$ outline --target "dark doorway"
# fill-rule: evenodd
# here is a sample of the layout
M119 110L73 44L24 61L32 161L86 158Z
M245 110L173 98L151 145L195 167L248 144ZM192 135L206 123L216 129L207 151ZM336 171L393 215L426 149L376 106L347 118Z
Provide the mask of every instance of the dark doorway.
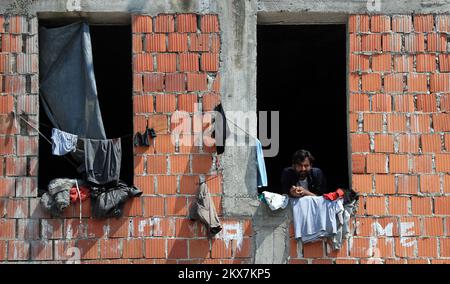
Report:
M107 137L112 138L121 137L122 147L121 179L128 184L133 184L133 152L132 137L133 129L132 96L132 67L131 26L100 26L90 25L90 31L95 75L99 102L103 121ZM39 142L39 188L45 191L50 180L54 178L63 177L69 178L80 177L69 154L61 157L52 155L51 146L46 140L40 137ZM41 105L40 110L40 130L49 140L51 136L51 124ZM47 27L56 27L56 24L40 23Z
M280 193L280 180L282 169L292 165L291 158L295 150L304 149L309 150L317 160L314 166L321 168L327 177L329 191L335 190L337 186L348 188L349 183L347 145L347 114L346 91L346 32L345 25L317 25L279 26L259 25L257 32L257 110L278 110L280 115L279 131L280 135L280 144L278 156L265 158L269 187L261 189Z

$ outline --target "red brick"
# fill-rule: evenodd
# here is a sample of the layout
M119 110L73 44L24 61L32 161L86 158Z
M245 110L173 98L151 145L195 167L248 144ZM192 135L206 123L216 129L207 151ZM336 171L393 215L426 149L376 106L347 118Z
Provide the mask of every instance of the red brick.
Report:
M350 52L357 52L361 51L361 36L356 35L351 33L349 36L349 46Z
M353 153L356 152L369 152L370 150L370 144L369 135L367 134L351 134L351 148Z
M406 132L407 130L406 115L402 114L388 114L387 117L387 128L389 132Z
M440 191L440 177L437 175L421 175L420 178L420 192L425 193L439 193Z
M450 154L436 154L435 159L436 167L436 171L439 172L450 172Z
M187 201L185 197L167 197L166 200L167 214L165 215L176 216L186 216L187 212Z
M426 14L428 15L414 15L414 28L416 32L429 32L433 31L434 27L434 16L430 14Z
M0 115L0 135L6 134L7 135L12 135L17 134L17 130L18 130L16 126L15 119L11 116L13 115L7 114L9 115Z
M15 179L13 178L0 178L0 197L14 197L15 195ZM0 158L0 162L2 162L2 158ZM2 170L1 166L0 169L1 170Z
M108 221L107 219L88 219L86 223L87 223L87 237L90 238L105 238L108 233L109 228Z
M164 94L162 95L156 95L156 112L172 112L176 110L176 96L174 95Z
M206 111L210 111L214 109L220 102L220 96L215 94L204 94L202 98L202 102L203 110Z
M450 131L450 114L445 113L442 113L438 114L432 114L433 124L435 131Z
M425 50L425 38L424 34L420 33L416 33L418 34L413 34L405 35L405 51L411 53L424 52Z
M442 152L441 147L441 139L439 134L423 134L421 137L422 152L426 152L433 153L437 152L438 153Z
M363 120L363 130L366 132L381 132L383 127L383 114L377 113L364 113Z
M145 161L143 156L135 156L134 159L134 174L141 175L144 173L144 167Z
M25 220L17 220L17 239L32 240L39 240L40 238L40 227L39 220L27 219L23 219Z
M399 72L412 72L414 63L413 60L414 59L413 56L403 55L394 55L394 71Z
M439 67L440 72L450 72L450 54L439 54L439 63L440 69Z
M198 74L192 73L188 73L187 76L187 87L188 91L203 91L207 90L207 78L205 73Z
M175 141L173 136L171 135L159 135L159 136L155 138L155 141L156 153L174 153L175 151Z
M362 91L367 92L376 91L380 91L381 89L381 75L376 73L371 73L367 74L363 74L362 77Z
M174 19L173 15L167 15L161 14L157 16L156 15L155 28L155 32L167 33L168 32L174 32Z
M233 247L232 245L233 250L233 254L235 258L247 258L251 257L251 240L248 238L244 238L240 244L236 241L238 240L232 240L232 241Z
M399 93L403 92L403 74L389 74L384 77L384 91L387 93Z
M450 257L450 238L441 238L439 239L440 247L440 256L443 257ZM449 263L448 260L446 260L448 264Z
M138 34L133 34L132 37L133 53L139 53L143 51L143 46L142 35Z
M166 43L166 35L164 34L146 34L145 37L145 51L150 52L164 52L167 50Z
M359 154L352 154L352 173L365 173L366 159L365 155Z
M442 32L450 32L450 19L449 15L441 14L440 15L436 15L436 30Z
M359 130L359 114L357 113L349 113L349 123L350 131L351 133L356 132Z
M393 215L407 215L408 213L408 202L409 198L408 197L390 196L388 202L389 200L389 213Z
M202 71L213 72L217 72L219 69L219 54L217 53L203 53L201 57L201 69Z
M144 201L144 216L148 217L149 216L165 216L165 212L164 207L165 207L164 203L164 198L160 197L155 197L151 196L153 197L143 197Z
M104 239L100 240L100 257L103 259L107 259L120 258L121 256L121 244L122 240L120 239Z
M431 215L432 213L432 206L431 208L432 201L430 197L424 197L412 196L412 214L415 215Z
M165 90L168 92L182 92L186 91L186 78L185 74L179 73L176 73L172 74L166 74L165 79Z
M175 156L170 156L170 169L172 174L179 174L188 173L190 172L189 161L189 155L173 155Z
M145 257L148 258L165 258L166 256L166 241L165 239L155 238L151 238L149 239L145 239Z
M385 264L406 264L407 260L405 259L386 259L385 262Z
M411 124L410 122L411 127L411 131L415 133L421 132L422 133L429 133L431 130L431 120L429 115L427 114L414 114L416 115L411 115Z
M197 51L195 52L202 51L209 51L209 47L210 35L208 34L191 34L189 35L190 39L190 51Z
M433 92L446 92L450 91L450 74L444 73L435 73L430 75L430 91Z
M204 15L202 16L201 17L201 31L205 33L212 32L219 32L219 23L218 16L216 15Z
M182 238L195 238L197 235L197 223L188 219L181 218L177 218L175 221L175 237Z
M378 94L373 96L372 97L372 111L379 112L390 112L392 109L392 100L390 95Z
M395 111L400 112L414 112L414 97L411 95L400 95L394 97L394 105Z
M412 172L415 173L431 173L432 167L432 160L430 155L421 155L419 156L413 156L413 163Z
M434 94L429 94L425 95L417 95L417 109L418 111L427 112L436 112L437 110L437 106L436 95Z
M393 33L395 34L383 34L382 37L382 48L384 52L401 52L402 46L402 39L400 34L399 34Z
M171 52L186 52L188 49L188 35L183 33L170 33L168 37L168 51Z
M184 53L180 54L180 71L199 71L199 55L195 53Z
M411 32L413 28L411 16L407 15L396 15L392 16L392 30L395 32L400 32L407 33Z
M167 160L166 156L156 155L150 155L148 156L147 157L147 173L150 174L166 174L167 172Z
M436 55L434 54L417 54L416 61L416 68L417 72L435 72L437 68L436 67Z
M391 71L392 59L392 58L391 54L377 54L372 56L372 70L376 72L379 71Z
M148 120L149 128L154 128L155 131L157 135L159 135L164 134L168 132L168 116L163 114L152 114L154 115L150 115ZM157 138L151 141L156 141L159 139ZM142 128L139 130L143 131Z
M356 189L354 190L360 193L372 193L372 176L370 175L352 175L352 188Z
M350 92L356 92L360 91L359 82L360 75L359 77L359 75L355 73L351 73L348 79L349 89Z
M25 93L26 82L25 77L24 75L20 76L16 75L12 76L5 76L5 81L4 88L6 93L9 94L21 94Z
M4 34L2 34L2 49L1 47L2 52L8 52L15 53L22 52L23 41L22 40L22 35Z
M444 227L443 218L437 217L430 217L428 218L423 218L423 226L424 230L423 235L426 236L443 236L444 234Z
M152 19L150 16L138 15L134 15L132 19L133 34L134 33L143 33L152 32Z
M119 219L114 218L109 220L109 237L112 238L123 238L128 237L130 236L132 232L130 232L130 221L133 219L127 218L117 218Z
M133 97L133 107L134 113L149 113L154 111L153 106L153 96L145 95L138 95Z
M0 239L15 239L16 231L16 221L13 219L1 219L0 222Z
M153 73L151 74L147 74L143 75L143 91L146 92L162 92L164 89L164 74Z
M371 32L377 33L380 32L386 32L390 31L391 27L391 23L390 18L389 16L381 15L373 15L371 18Z
M366 257L370 256L371 248L369 240L371 239L367 238L353 238L352 240L352 244L350 252L350 256L353 257Z
M232 255L232 247L230 242L226 243L222 240L217 238L212 240L212 244L211 257L214 258L230 258Z
M363 71L369 71L370 68L369 63L369 56L365 55L362 55L350 54L349 61L350 72Z
M123 210L123 215L126 216L140 216L144 215L141 213L143 212L142 207L142 199L138 198L133 198L125 203Z
M382 154L368 154L367 157L367 173L387 173L387 162L386 155Z
M17 136L17 153L19 156L28 155L32 155L34 156L38 154L38 136Z
M179 16L178 14L176 18L177 22L177 31L180 32L194 32L194 34L197 30L197 15L193 14L180 14Z
M435 238L419 238L418 241L418 256L421 257L437 257L437 253L438 249L437 244L437 239Z
M446 52L447 48L447 37L445 34L433 33L428 33L427 38L427 51L434 52Z
M133 77L133 91L136 92L142 92L143 90L143 78L142 74L134 74Z
M350 111L369 111L369 99L367 95L363 94L353 94L351 95L350 96Z
M183 194L188 194L193 195L197 193L198 188L199 176L193 176L184 175L180 176L180 193Z
M303 244L303 256L306 258L317 258L324 257L325 255L325 253L322 241L318 241L316 242Z
M157 178L158 186L157 193L160 194L176 194L177 190L177 180L176 176L171 175L169 176L158 176Z
M444 175L443 180L443 189L444 193L450 193L450 176L448 175ZM449 223L450 225L450 222ZM450 234L450 231L449 232Z
M371 52L380 51L382 50L381 45L381 34L366 34L361 36L361 45L362 51L366 51Z
M25 241L9 241L8 244L9 245L8 250L8 260L28 260L30 257L30 243Z
M220 53L220 47L221 45L220 38L219 34L212 34L211 37L211 47L210 51L213 53L217 54Z
M192 158L192 167L193 173L205 174L206 173L210 172L210 171L212 164L212 156L208 155L193 155Z
M170 239L167 241L167 245L168 259L184 259L188 257L187 246L187 240L179 239Z
M176 54L168 53L158 53L157 56L157 70L160 72L174 72L176 71L177 63L177 56Z
M375 175L375 193L386 194L394 194L395 192L395 176L393 175Z
M198 99L197 95L187 94L183 94L178 96L178 110L181 111L192 112L196 111L195 105L198 104Z
M390 153L394 152L394 139L393 135L380 134L376 134L374 140L375 148L375 152L379 153L382 152L386 153Z
M124 239L123 242L123 258L143 258L144 254L143 244L143 240L141 239Z
M0 114L10 114L14 109L14 100L13 96L9 95L0 95Z
M11 199L0 199L0 208L0 212L4 212L3 213L2 217L11 218L23 219L28 217L28 199L13 199L9 198ZM6 211L6 215L4 214Z
M135 54L133 58L133 66L134 72L142 72L153 71L153 56L150 54Z
M371 196L366 198L366 207L367 215L385 215L386 211L385 198L383 197L373 197Z
M77 240L77 246L80 250L80 253L81 259L96 259L99 257L98 250L99 244L99 240Z
M31 259L34 260L53 260L53 245L51 241L47 241L43 240L45 241L32 241L31 244Z
M418 194L418 180L417 176L401 175L399 176L398 177L398 194Z
M407 173L409 172L409 168L408 161L409 160L407 155L390 155L389 158L389 172L392 173Z

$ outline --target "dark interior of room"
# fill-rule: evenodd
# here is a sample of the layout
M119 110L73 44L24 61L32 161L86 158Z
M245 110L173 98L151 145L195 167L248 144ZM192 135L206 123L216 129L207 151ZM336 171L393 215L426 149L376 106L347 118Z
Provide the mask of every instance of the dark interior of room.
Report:
M121 179L128 184L133 184L133 151L132 136L133 132L132 97L132 67L131 26L101 26L91 25L90 30L94 67L98 96L104 127L108 138L114 138L121 137L122 147ZM80 177L75 168L67 159L74 162L70 155L61 156L55 156L51 154L52 146L40 136L39 143L39 171L38 180L40 192L47 189L48 182L54 178L69 178ZM40 108L40 130L51 142L51 124L41 105ZM39 23L47 27L53 27L58 26L50 23Z
M309 150L316 159L314 166L321 168L327 178L329 191L333 191L338 187L348 188L349 184L347 146L346 70L346 35L345 25L307 25L287 26L259 25L257 32L257 110L279 111L280 117L279 127L280 137L280 144L278 156L272 157L266 157L265 161L269 186L261 188L260 192L266 190L280 193L280 183L281 173L284 168L292 165L291 157L296 150L303 149Z

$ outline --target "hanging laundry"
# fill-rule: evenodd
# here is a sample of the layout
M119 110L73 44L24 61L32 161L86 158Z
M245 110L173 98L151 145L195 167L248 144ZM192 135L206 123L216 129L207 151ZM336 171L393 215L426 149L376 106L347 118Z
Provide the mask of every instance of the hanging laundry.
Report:
M328 200L333 201L340 198L343 198L344 194L344 191L342 189L338 189L334 192L330 192L330 193L323 194L323 197Z
M230 130L228 126L227 121L224 110L221 103L214 108L215 114L213 124L214 122L214 129L212 134L212 138L215 138L216 142L216 150L217 154L221 154L224 153L225 149L225 144L226 140L230 133Z
M90 195L92 202L91 201L92 211L93 217L100 218L104 218L115 217L117 218L122 216L124 204L131 198L141 196L143 192L135 186L129 186L120 180L117 185L111 186L92 186L91 189Z
M145 131L141 134L140 132L137 132L134 137L134 146L145 146L149 147L150 146L149 135L152 139L156 137L156 134L153 128L150 128L149 130L148 126L147 126Z
M200 184L197 200L193 202L189 211L189 218L192 220L199 220L206 226L210 236L212 236L220 232L222 229L214 204L209 193L207 185L204 182Z
M118 181L120 177L121 159L122 152L121 147L121 138L104 140L88 139L82 138L84 145L84 169L87 181L100 185Z
M257 174L257 186L260 187L266 187L268 186L268 182L266 169L265 164L261 142L257 139L256 140L256 147L257 165L258 169Z
M312 242L323 237L332 238L338 233L338 227L342 222L339 218L344 209L343 206L343 199L332 201L327 200L321 196L308 196L300 198L291 198L292 202L294 224L295 238L301 238L303 243Z
M61 156L66 154L70 152L75 152L76 150L76 145L78 140L78 136L70 133L65 132L55 128L53 128L52 131L52 137L51 135L52 143L52 154L55 155Z
M70 179L64 178L58 178L50 181L48 185L48 191L42 196L40 201L43 207L53 216L60 216L63 212L70 204L70 190L77 182L82 185L86 184L81 180Z
M266 191L262 191L262 195L266 204L268 204L269 208L272 210L285 209L287 206L289 202L289 198L287 194L285 194L281 195L276 193Z

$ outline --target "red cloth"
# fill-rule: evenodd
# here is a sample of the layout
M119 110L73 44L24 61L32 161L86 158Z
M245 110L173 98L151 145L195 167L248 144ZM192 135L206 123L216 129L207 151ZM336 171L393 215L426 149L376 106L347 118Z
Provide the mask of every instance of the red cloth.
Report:
M327 194L323 194L323 197L328 200L333 201L337 199L342 198L344 195L344 193L342 189L338 189L334 192L328 193Z
M75 187L74 185L70 190L70 197L71 203L76 203L79 198L79 197L76 185ZM81 197L81 201L82 201L86 200L89 196L90 192L89 188L84 186L79 186L80 193Z

